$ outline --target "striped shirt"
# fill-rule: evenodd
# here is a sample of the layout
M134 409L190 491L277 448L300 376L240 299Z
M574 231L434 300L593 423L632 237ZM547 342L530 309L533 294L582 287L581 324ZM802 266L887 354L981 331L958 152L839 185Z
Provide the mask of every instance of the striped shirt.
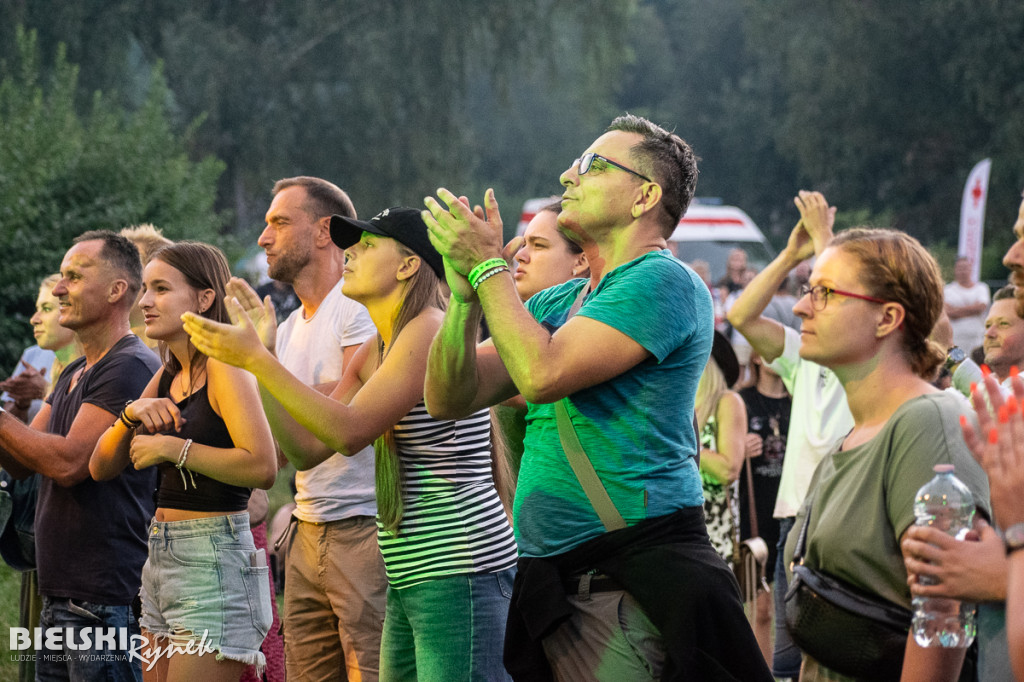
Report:
M513 567L518 556L510 524L494 486L491 467L489 411L484 409L460 421L440 421L431 417L422 401L395 426L395 439L402 467L404 513L396 535L379 528L378 537L390 586L404 588L430 580L459 574L496 572Z

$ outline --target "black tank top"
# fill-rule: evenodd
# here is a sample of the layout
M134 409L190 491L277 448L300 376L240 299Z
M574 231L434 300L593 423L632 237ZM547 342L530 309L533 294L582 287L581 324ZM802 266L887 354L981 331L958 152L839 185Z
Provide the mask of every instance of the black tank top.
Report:
M188 463L181 472L170 461L158 465L160 479L157 494L157 507L190 511L215 512L236 512L246 510L252 489L224 483L188 469ZM166 431L162 433L186 439L191 438L194 443L221 448L233 448L234 444L224 422L210 406L206 384L180 402L176 403L185 421L180 432ZM170 398L170 387L173 377L164 371L158 386L158 396Z

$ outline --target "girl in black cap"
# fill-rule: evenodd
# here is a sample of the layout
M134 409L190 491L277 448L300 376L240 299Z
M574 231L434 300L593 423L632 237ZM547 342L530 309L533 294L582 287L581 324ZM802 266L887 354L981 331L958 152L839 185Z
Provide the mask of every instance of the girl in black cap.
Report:
M313 453L325 459L334 453L353 454L372 442L375 447L379 540L389 582L380 664L381 679L506 680L500 657L516 556L513 535L492 479L489 412L485 409L460 421L435 420L426 412L423 395L428 350L444 316L439 277L443 274L441 257L430 244L419 210L391 207L366 222L333 216L330 235L347 257L342 293L366 306L379 334L361 347L330 396L322 395L290 374L271 354L273 311L237 284L231 290L242 302L228 302L237 323L233 327L189 316L185 323L197 347L215 357L255 373L268 395L265 404L276 437L284 451L302 450L307 462ZM242 308L248 309L263 333L262 341Z

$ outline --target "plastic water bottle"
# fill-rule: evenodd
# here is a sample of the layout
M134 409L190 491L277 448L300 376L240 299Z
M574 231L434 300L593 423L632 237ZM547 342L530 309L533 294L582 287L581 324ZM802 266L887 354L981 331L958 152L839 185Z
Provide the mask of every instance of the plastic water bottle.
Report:
M966 534L970 530L975 512L973 497L968 488L953 474L954 468L953 464L939 464L934 466L936 476L918 491L914 503L916 525L935 527L962 541ZM915 640L920 647L966 648L973 642L977 631L974 605L953 599L933 597L914 597L913 602L914 614L912 626ZM922 584L934 584L931 579L921 575L920 580Z

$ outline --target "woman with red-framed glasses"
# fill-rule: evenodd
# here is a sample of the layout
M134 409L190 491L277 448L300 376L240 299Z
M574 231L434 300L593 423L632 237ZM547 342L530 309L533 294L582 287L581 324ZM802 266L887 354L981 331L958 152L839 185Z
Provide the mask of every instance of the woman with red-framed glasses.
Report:
M943 281L934 259L915 239L898 231L857 228L838 234L819 257L794 311L802 319L800 357L830 368L843 385L855 424L836 451L824 458L813 475L809 493L788 540L785 555L789 565L800 544L803 564L871 597L875 602L905 609L908 627L911 598L899 543L906 529L914 523L913 503L917 490L932 477L934 464L955 464L957 476L971 488L980 509L988 509L988 487L984 474L968 452L959 431L959 417L969 409L959 397L936 389L928 382L946 354L928 339L943 307ZM921 648L908 631L906 642L893 649L894 654L870 662L876 672L866 675L872 679L955 680L960 675L965 649ZM789 601L787 621L804 654L802 680L865 678L865 671L848 668L842 653L867 647L851 641L840 647L822 647L814 638L802 637L796 601Z

